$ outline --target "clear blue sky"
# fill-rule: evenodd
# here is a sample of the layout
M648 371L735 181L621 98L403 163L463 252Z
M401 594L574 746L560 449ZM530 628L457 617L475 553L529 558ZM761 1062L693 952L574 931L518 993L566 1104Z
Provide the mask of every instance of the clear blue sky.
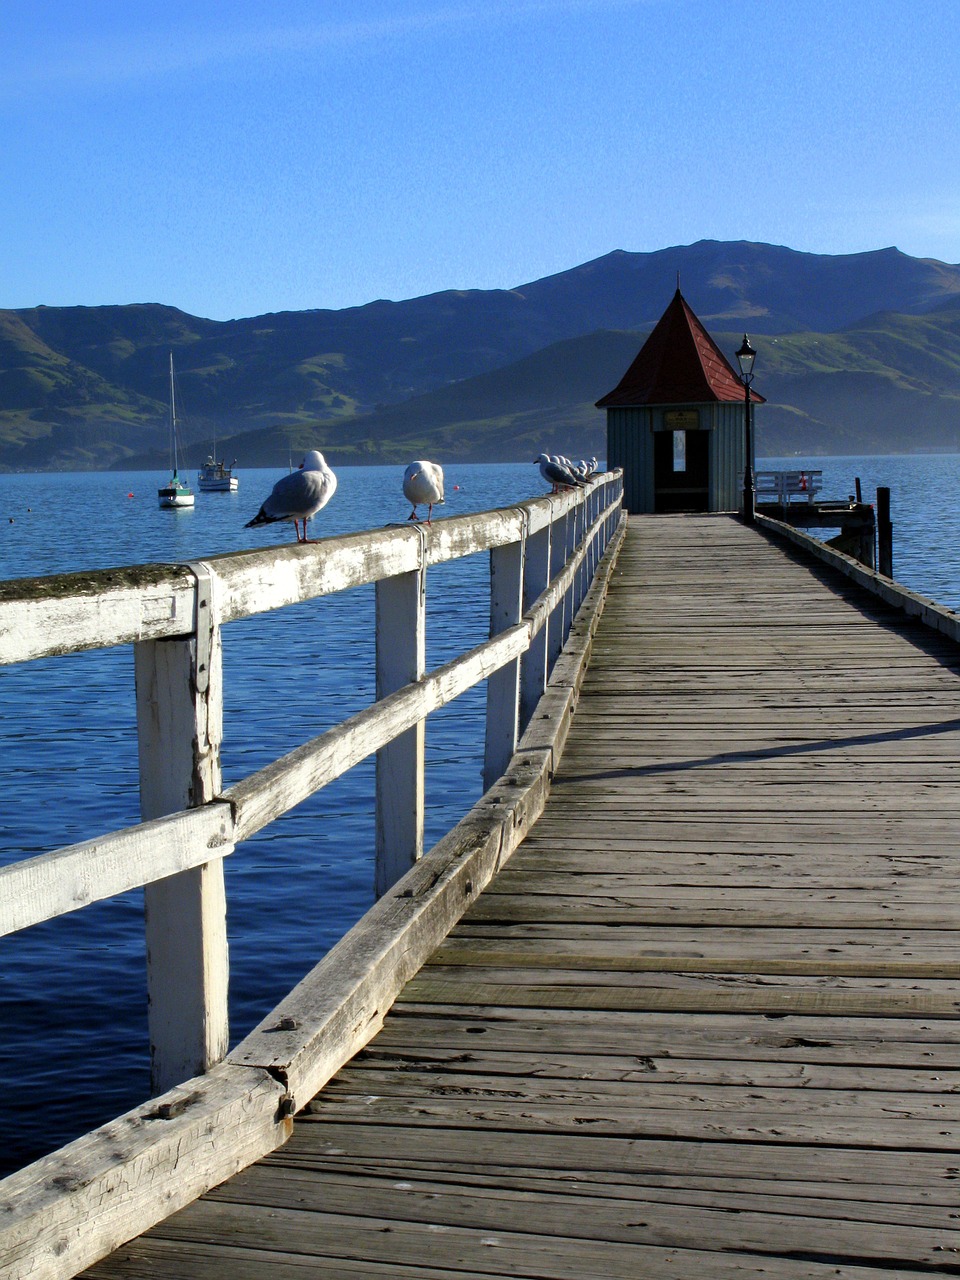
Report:
M955 263L960 259L960 10L955 0L924 0L910 7L887 0L745 0L310 0L0 0L0 221L3 249L0 307L159 302L214 319L406 298L446 288L513 287L619 249L649 251L706 238L757 240L833 255L887 247Z

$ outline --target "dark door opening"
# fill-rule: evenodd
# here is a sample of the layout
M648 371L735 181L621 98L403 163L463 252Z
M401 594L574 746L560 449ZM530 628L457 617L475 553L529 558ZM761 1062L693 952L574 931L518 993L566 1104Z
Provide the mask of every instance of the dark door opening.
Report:
M709 510L709 432L704 430L658 431L654 433L654 473L655 495L654 510L658 513L681 512L700 512Z

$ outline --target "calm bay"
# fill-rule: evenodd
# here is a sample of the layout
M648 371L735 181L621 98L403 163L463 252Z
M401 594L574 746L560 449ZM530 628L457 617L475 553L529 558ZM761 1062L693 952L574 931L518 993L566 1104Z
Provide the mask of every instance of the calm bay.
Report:
M8 1172L141 1102L149 1093L141 896L136 892L0 940L0 1173ZM0 668L0 864L31 856L139 821L132 651L127 647ZM244 1035L371 905L373 865L373 761L367 761L244 845L226 860L231 966L232 1039ZM0 475L0 579L154 562L178 562L292 540L291 525L245 530L279 473L241 469L239 493L198 494L193 510L160 511L155 490L166 477L140 472ZM224 629L224 782L230 784L368 704L373 698L373 590L366 588L231 624ZM882 484L891 488L895 576L900 582L950 608L960 609L960 455L760 459L760 467L821 468L824 498L845 498L859 477L866 502ZM481 686L430 718L427 731L427 848L480 796L484 691ZM428 572L427 664L435 666L486 636L488 594L486 557L475 557ZM409 510L400 489L401 467L340 468L337 495L312 524L313 537L405 523ZM446 466L447 503L434 516L456 515L514 503L545 491L535 466Z

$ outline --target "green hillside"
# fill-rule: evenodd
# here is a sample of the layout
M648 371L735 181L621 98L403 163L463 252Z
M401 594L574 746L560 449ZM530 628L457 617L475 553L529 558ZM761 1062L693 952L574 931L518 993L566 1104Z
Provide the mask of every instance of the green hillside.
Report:
M810 333L755 338L758 355L755 386L768 400L757 411L758 451L767 454L885 452L907 449L946 450L960 447L960 308L922 316L882 315L839 334ZM501 461L534 456L543 449L577 458L605 452L605 416L593 404L616 383L638 351L644 334L603 331L553 345L508 367L345 423L323 424L297 441L301 447L313 442L340 465L376 459L400 462L423 453L442 461ZM226 447L231 456L246 456L250 465L274 465L288 457L283 435L256 432L232 438ZM743 334L719 332L714 339L732 357Z
M340 311L286 312L227 322L208 321L159 304L113 307L44 307L0 313L0 468L163 466L167 456L167 378L170 352L174 355L187 463L195 466L216 442L242 465L281 465L306 444L316 444L340 463L402 459L416 453L476 460L523 458L544 448L581 457L604 452L604 419L593 403L615 384L672 295L680 272L686 299L730 355L748 328L760 353L756 383L769 402L757 416L759 447L770 452L954 447L960 391L960 267L909 257L893 249L843 256L803 254L779 246L707 241L650 254L614 253L551 277L509 290L449 291L401 302L380 301Z

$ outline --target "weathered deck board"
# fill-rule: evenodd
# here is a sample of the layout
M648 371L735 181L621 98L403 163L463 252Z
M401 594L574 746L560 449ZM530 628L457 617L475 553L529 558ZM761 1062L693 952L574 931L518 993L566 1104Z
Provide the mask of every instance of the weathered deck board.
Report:
M512 860L405 990L376 1039L300 1114L290 1143L86 1273L91 1280L271 1279L317 1276L498 1280L502 1277L820 1280L876 1280L960 1271L960 650L850 584L725 517L633 518L547 811Z

